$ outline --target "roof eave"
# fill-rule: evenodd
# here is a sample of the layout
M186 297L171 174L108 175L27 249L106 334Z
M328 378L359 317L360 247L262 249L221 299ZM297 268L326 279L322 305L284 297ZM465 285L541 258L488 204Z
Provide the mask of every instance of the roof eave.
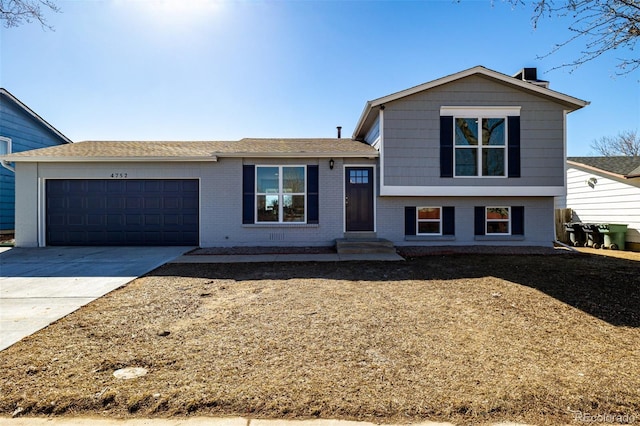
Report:
M375 152L366 153L362 152L324 152L320 153L316 152L294 153L255 152L225 153L215 154L220 157L235 158L245 158L249 157L254 158L258 157L265 158L263 157L274 158L337 158L341 157L346 158L376 158L379 156L379 152L375 151Z
M285 153L263 152L221 153L213 153L209 156L183 157L184 156L162 157L120 157L106 156L102 157L66 156L62 157L46 156L19 156L13 157L10 155L0 157L0 160L5 160L9 162L40 163L65 163L82 162L86 163L107 162L125 162L129 163L136 162L216 162L221 158L328 158L368 158L373 159L379 156L378 151L368 153L358 152L338 152L316 153Z
M351 139L357 140L358 136L360 133L364 124L366 121L366 119L370 112L372 108L371 101L367 101L359 119Z
M65 143L73 143L73 141L71 140L50 124L31 109L25 104L4 88L0 88L0 94L7 96L8 98L22 109L29 115L31 116L52 132Z
M96 157L74 156L55 157L53 156L19 156L13 157L9 156L0 157L0 159L16 163L20 162L29 163L57 163L80 162L164 162L169 161L192 162L214 162L218 161L218 157L214 155L205 157L112 157Z
M570 160L567 160L567 164L587 170L596 173L609 176L620 179L626 179L634 176L630 176L612 172L604 170L600 168L588 165L578 162Z

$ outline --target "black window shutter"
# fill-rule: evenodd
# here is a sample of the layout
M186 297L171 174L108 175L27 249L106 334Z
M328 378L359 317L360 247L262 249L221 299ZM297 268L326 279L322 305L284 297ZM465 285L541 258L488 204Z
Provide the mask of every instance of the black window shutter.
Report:
M318 165L308 165L307 168L307 223L312 224L319 224L319 172Z
M416 235L416 206L405 206L405 235Z
M508 177L513 178L517 178L521 177L521 159L520 136L520 116L508 116Z
M242 224L253 224L255 216L255 165L243 165L243 201Z
M440 177L453 177L454 140L453 125L453 116L440 116Z
M512 235L524 235L524 206L511 206L512 224Z
M485 235L485 206L476 206L474 212L475 235Z
M442 207L442 235L455 235L455 207L451 206Z

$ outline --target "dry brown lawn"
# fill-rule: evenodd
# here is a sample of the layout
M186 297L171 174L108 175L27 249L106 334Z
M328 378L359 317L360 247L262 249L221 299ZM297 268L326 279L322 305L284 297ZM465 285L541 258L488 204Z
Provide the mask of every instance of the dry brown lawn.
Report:
M539 424L582 423L576 412L589 416L607 415L640 421L640 262L585 254L548 255L456 254L408 258L407 262L385 263L364 262L201 265L166 265L87 306L0 353L0 414L5 415L86 415L131 416L238 415L256 418L343 418L387 423L427 420L444 420L462 424L481 424L506 420ZM115 379L114 370L130 366L148 368L148 375L132 380Z

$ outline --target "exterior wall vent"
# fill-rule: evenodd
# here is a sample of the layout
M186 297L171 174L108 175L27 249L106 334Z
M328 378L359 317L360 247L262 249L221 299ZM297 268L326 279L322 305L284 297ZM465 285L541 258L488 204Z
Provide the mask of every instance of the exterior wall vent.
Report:
M269 240L272 241L283 241L285 240L285 236L283 232L279 232L277 233L270 233L269 236Z

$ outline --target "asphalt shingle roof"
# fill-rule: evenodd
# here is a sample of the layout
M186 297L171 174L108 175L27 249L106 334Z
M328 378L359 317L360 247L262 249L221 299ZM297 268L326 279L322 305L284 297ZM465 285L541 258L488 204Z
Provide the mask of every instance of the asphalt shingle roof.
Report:
M616 156L612 157L568 157L567 160L604 171L624 176L625 177L636 177L640 176L640 156L636 156L632 157L628 156Z
M88 141L16 153L5 157L7 161L62 161L111 159L115 160L119 159L132 161L150 159L171 160L189 159L194 161L210 159L216 157L264 156L279 157L326 157L330 156L377 157L379 152L367 144L349 139L258 139L246 138L239 141Z

